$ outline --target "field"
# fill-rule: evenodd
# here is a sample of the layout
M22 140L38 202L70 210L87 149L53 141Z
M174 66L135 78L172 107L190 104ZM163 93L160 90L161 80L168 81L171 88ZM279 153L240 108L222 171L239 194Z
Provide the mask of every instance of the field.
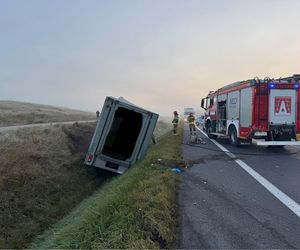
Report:
M83 199L93 193L96 188L104 181L104 177L99 170L85 167L82 163L83 156L86 151L94 129L95 124L83 125L74 124L72 127L65 127L57 126L46 129L23 129L0 137L0 190L1 194L0 211L0 219L1 223L0 234L0 248L23 248L30 242L34 236L45 229L51 224L64 215Z
M112 178L113 175L95 168L87 167L83 165L83 160L95 128L95 124L75 124L71 126L52 126L48 128L33 128L21 129L4 135L0 135L0 187L1 198L0 207L0 219L1 223L0 234L0 248L24 248L28 246L36 236L70 212L73 208L87 197L93 194L105 182ZM159 121L155 133L158 137L170 130L170 124Z
M36 104L20 102L12 101L0 101L0 126L24 125L27 124L41 123L61 121L90 120L96 118L94 113L87 112L52 106Z
M173 128L173 126L170 120L170 119L163 117L159 117L159 119L157 123L156 128L154 132L155 137L157 137L157 138L165 134Z
M179 175L171 171L171 167L184 166L181 157L182 127L176 137L169 132L155 145L151 146L145 159L139 162L124 174L114 179L99 189L90 197L83 202L67 216L56 224L37 239L30 247L37 249L139 249L175 248L177 246L179 218L177 203L177 194L179 179Z

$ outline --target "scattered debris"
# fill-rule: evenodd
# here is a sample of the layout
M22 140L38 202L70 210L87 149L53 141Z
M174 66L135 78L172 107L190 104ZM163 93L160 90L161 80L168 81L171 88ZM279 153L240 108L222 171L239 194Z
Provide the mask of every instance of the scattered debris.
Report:
M199 137L196 135L190 135L190 139L189 142L193 144L206 144L206 142L203 138Z
M171 171L177 173L182 173L184 170L179 166L173 166L175 167L171 168Z

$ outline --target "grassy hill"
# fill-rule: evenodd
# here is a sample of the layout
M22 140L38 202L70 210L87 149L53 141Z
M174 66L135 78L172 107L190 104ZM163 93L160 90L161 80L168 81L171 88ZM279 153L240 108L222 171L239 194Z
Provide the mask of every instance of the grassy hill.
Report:
M0 101L0 126L23 125L27 124L40 123L63 121L84 120L88 120L95 119L95 114L93 113L76 110L65 108L46 105L27 103L23 102L11 101Z
M174 136L170 132L155 145L150 148L145 159L139 162L124 174L115 178L110 182L106 184L83 202L67 216L56 224L37 239L31 247L36 249L124 249L175 248L178 237L178 226L177 193L179 176L169 169L182 163L181 156L182 128L178 136Z
M26 248L36 236L40 234L50 226L70 212L73 208L96 191L99 192L103 183L111 180L111 174L92 167L87 167L82 163L95 128L95 123L85 124L76 124L65 126L56 125L46 128L29 128L17 130L4 135L0 135L0 191L1 195L0 212L0 248ZM155 131L156 136L160 136L170 131L170 124L159 121ZM154 158L162 158L161 146L155 147L157 151ZM157 175L150 169L150 173L155 180ZM129 174L128 180L133 181ZM109 184L117 186L120 184Z
M101 185L106 178L98 169L92 168L87 168L83 163L83 158L87 150L92 135L94 130L95 124L75 124L71 126L54 126L47 128L31 128L23 129L9 133L0 137L0 191L1 195L0 210L0 249L21 248L26 247L32 240L34 236L38 234L67 213L77 204L90 195Z

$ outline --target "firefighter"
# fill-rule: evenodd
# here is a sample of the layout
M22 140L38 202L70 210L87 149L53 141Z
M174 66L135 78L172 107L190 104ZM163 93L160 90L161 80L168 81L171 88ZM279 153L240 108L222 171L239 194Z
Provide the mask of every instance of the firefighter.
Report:
M177 133L177 129L179 120L179 116L177 111L175 111L173 112L174 116L174 117L172 121L173 127L173 134L176 135Z
M99 118L100 113L98 109L96 112L96 118Z
M196 134L195 119L196 121L194 114L192 113L191 112L187 118L187 120L189 124L190 135L196 135Z

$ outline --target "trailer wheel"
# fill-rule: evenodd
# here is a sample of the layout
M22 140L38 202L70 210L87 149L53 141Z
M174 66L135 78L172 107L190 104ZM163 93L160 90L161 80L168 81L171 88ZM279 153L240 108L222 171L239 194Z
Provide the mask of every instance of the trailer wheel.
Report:
M231 126L229 130L229 137L231 145L235 146L239 146L240 144L239 140L237 136L237 132L235 127L233 126Z

